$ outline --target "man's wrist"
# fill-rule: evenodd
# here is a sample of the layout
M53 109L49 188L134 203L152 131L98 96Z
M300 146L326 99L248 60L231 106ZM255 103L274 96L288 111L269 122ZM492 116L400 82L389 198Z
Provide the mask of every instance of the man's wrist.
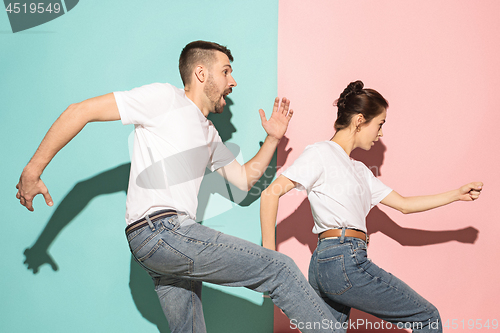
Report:
M266 142L270 142L269 143L277 146L279 144L280 140L280 139L274 137L269 135L268 134L265 140Z
M34 163L30 162L24 168L22 173L24 177L31 179L39 179L43 171L43 169L41 166L37 165Z

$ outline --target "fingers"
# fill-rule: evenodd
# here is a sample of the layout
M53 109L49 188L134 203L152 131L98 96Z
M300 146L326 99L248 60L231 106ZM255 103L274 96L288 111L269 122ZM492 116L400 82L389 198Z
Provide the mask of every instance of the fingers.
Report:
M42 194L45 200L47 205L49 206L53 206L53 201L46 187L45 188L43 192L42 190Z
M483 183L481 182L474 182L469 185L471 185L471 189L478 190L476 191L481 191L483 186Z
M16 194L16 198L19 199L21 205L25 206L29 211L34 211L33 204L33 200L38 194L42 194L48 206L53 206L53 201L51 196L49 193L47 188L43 182L39 177L35 180L22 181L23 177L21 175L21 179L15 187L19 190Z
M283 98L281 102L280 109L280 110L282 114L286 116L288 113L290 102L289 100L284 97Z
M281 103L279 97L276 97L274 102L273 111L274 112L278 112L286 116L288 115L289 111L290 100L289 100L285 97L282 98Z
M471 199L473 201L478 199L482 189L483 185L483 183L481 182L475 182L468 184L470 189L469 191L469 195Z
M479 191L473 190L472 189L469 193L471 199L474 200L478 199L481 192Z
M33 206L32 205L32 200L28 200L23 197L21 197L20 201L21 205L25 206L29 211L33 212L34 210Z
M25 196L21 195L20 191L20 189L16 195L16 198L19 199L21 205L25 206L28 210L33 211L32 202L32 198L30 199Z
M264 110L260 109L259 110L259 116L260 114L261 121L263 124L267 121Z
M279 105L279 97L276 97L274 102L273 109L273 113L278 111Z
M469 194L471 199L473 200L477 200L478 199L480 194L481 194L481 192L475 191L471 191Z

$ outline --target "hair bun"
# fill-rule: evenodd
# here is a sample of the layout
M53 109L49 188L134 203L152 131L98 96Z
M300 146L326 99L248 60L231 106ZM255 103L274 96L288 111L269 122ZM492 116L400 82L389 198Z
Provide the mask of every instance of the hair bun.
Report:
M364 85L362 81L358 80L357 81L351 82L344 90L337 101L336 105L338 106L339 110L339 111L345 109L347 100L348 100L350 96L355 96L359 94L363 93L363 89Z
M368 88L365 89L362 81L358 80L357 81L351 82L344 90L334 104L338 107L337 118L334 126L336 131L348 128L351 124L352 117L358 114L362 114L367 124L375 117L383 112L388 106L387 100L375 90Z
M358 94L362 92L364 85L362 81L358 80L357 81L351 82L346 89L347 91L348 89L351 93Z

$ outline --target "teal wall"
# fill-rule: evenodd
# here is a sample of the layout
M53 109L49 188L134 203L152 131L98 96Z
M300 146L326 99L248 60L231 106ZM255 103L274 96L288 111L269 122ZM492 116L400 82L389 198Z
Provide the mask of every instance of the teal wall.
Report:
M237 1L95 0L82 0L69 12L45 24L13 34L6 13L0 13L0 113L2 122L0 154L2 161L0 181L0 199L4 213L1 219L0 246L3 257L0 263L0 332L169 332L149 277L132 262L124 234L125 192L129 158L127 143L132 128L119 122L90 124L55 157L42 176L54 200L54 207L47 207L41 197L36 197L33 214L21 206L15 197L15 187L21 172L52 123L69 104L116 90L124 90L154 82L168 82L181 86L176 63L182 47L190 41L200 39L215 41L228 46L234 54L234 76L238 83L232 95L229 110L211 120L223 124L227 141L240 147L244 162L256 153L265 136L257 110L263 107L269 116L277 88L277 34L278 0ZM206 284L203 293L205 316L209 332L272 332L273 306L269 299L258 293L241 288L223 288ZM204 211L209 218L203 224L260 244L259 205L250 198L237 205L217 194L205 194Z

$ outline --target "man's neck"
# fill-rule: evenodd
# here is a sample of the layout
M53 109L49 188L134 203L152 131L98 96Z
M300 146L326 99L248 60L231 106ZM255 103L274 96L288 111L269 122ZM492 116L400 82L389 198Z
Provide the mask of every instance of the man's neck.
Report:
M205 106L204 108L203 97L205 95L196 92L196 90L185 87L184 89L186 97L188 98L198 107L205 117L207 117L209 113L209 111Z

